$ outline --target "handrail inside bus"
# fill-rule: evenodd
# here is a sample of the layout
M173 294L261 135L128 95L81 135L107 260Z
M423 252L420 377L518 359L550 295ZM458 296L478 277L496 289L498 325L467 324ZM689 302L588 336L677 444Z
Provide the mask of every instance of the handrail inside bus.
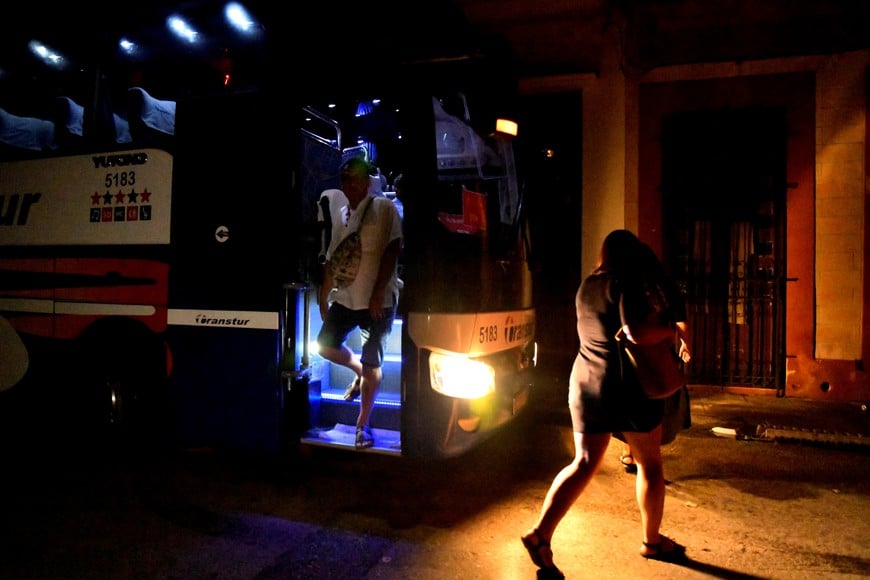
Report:
M302 126L301 132L311 138L325 145L341 150L341 129L337 121L326 116L309 106L303 106L302 112L311 116L328 125L335 130L336 135L334 141L315 132Z

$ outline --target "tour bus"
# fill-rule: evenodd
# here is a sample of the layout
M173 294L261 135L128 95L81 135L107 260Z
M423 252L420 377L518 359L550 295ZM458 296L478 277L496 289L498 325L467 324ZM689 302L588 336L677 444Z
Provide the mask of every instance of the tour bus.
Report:
M466 452L517 418L528 401L537 360L535 316L521 186L512 154L517 128L496 106L502 96L473 64L435 61L397 68L401 83L322 84L289 92L278 83L257 81L235 89L227 72L219 89L156 94L167 85L125 84L107 89L102 75L86 98L49 92L52 107L43 114L0 93L0 339L0 409L22 438L47 444L70 442L138 448L151 446L275 453L305 445L406 457L450 457ZM318 356L315 341L321 322L317 296L328 229L316 219L321 192L338 186L339 165L350 156L364 157L372 167L370 194L393 199L402 215L403 241L399 267L402 288L372 418L375 447L357 451L353 443L359 403L342 398L353 373ZM349 337L349 346L359 355L359 332Z

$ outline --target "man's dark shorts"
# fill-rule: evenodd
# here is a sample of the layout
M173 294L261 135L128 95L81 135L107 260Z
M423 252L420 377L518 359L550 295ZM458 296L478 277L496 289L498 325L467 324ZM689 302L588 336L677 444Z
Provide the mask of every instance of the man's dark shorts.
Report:
M393 320L395 315L395 308L384 308L384 318L377 320L373 320L368 309L360 310L352 310L334 302L330 307L317 338L318 345L335 348L341 348L351 331L359 326L362 342L362 351L360 361L363 365L370 367L381 367L383 363L384 352L387 340L392 329Z

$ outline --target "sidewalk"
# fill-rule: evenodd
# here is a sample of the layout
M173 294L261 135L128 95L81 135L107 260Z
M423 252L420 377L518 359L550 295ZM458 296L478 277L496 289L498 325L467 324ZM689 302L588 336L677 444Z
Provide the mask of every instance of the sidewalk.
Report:
M762 440L844 448L859 448L870 449L870 412L867 408L867 403L813 400L752 394L739 394L739 389L726 390L718 387L689 386L694 411L716 415L719 423L714 434L724 437L729 436L745 440Z

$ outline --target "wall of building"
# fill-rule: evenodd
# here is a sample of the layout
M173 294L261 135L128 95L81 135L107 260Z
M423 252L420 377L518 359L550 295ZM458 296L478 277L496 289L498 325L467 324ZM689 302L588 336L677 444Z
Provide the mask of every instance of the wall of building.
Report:
M601 239L613 228L627 227L655 246L661 239L660 198L657 193L660 152L649 152L656 140L643 132L644 116L650 114L642 98L649 85L668 85L669 97L676 100L722 99L721 87L726 87L735 105L779 99L789 110L789 125L809 134L788 136L788 246L786 324L787 373L785 395L798 397L870 401L870 382L863 366L868 355L867 292L863 275L868 261L865 217L868 188L867 73L870 63L870 50L844 54L668 67L626 78L613 58L606 58L598 76L580 75L521 80L520 88L527 93L583 90L583 271L587 271L595 264ZM808 75L815 89L812 95L792 95L803 82Z
M847 360L861 360L863 315L864 225L866 112L865 79L868 62L867 53L851 53L831 57L820 62L816 74L817 83L816 98L816 282L818 287L816 306L816 357L820 359Z
M798 128L789 136L788 199L788 274L786 320L787 375L786 396L843 400L870 400L870 385L862 363L867 354L867 328L864 322L864 270L866 266L864 208L867 168L866 153L866 74L870 60L870 52L861 51L849 54L679 67L654 71L641 78L641 83L680 83L691 93L690 86L716 79L733 79L744 89L733 91L749 103L765 102L771 86L778 87L790 109L789 128ZM815 89L811 104L808 97L795 98L784 77L797 74L813 74ZM799 147L801 107L810 107L814 120L813 151ZM801 193L807 184L812 184L811 197ZM643 198L643 176L638 187Z

